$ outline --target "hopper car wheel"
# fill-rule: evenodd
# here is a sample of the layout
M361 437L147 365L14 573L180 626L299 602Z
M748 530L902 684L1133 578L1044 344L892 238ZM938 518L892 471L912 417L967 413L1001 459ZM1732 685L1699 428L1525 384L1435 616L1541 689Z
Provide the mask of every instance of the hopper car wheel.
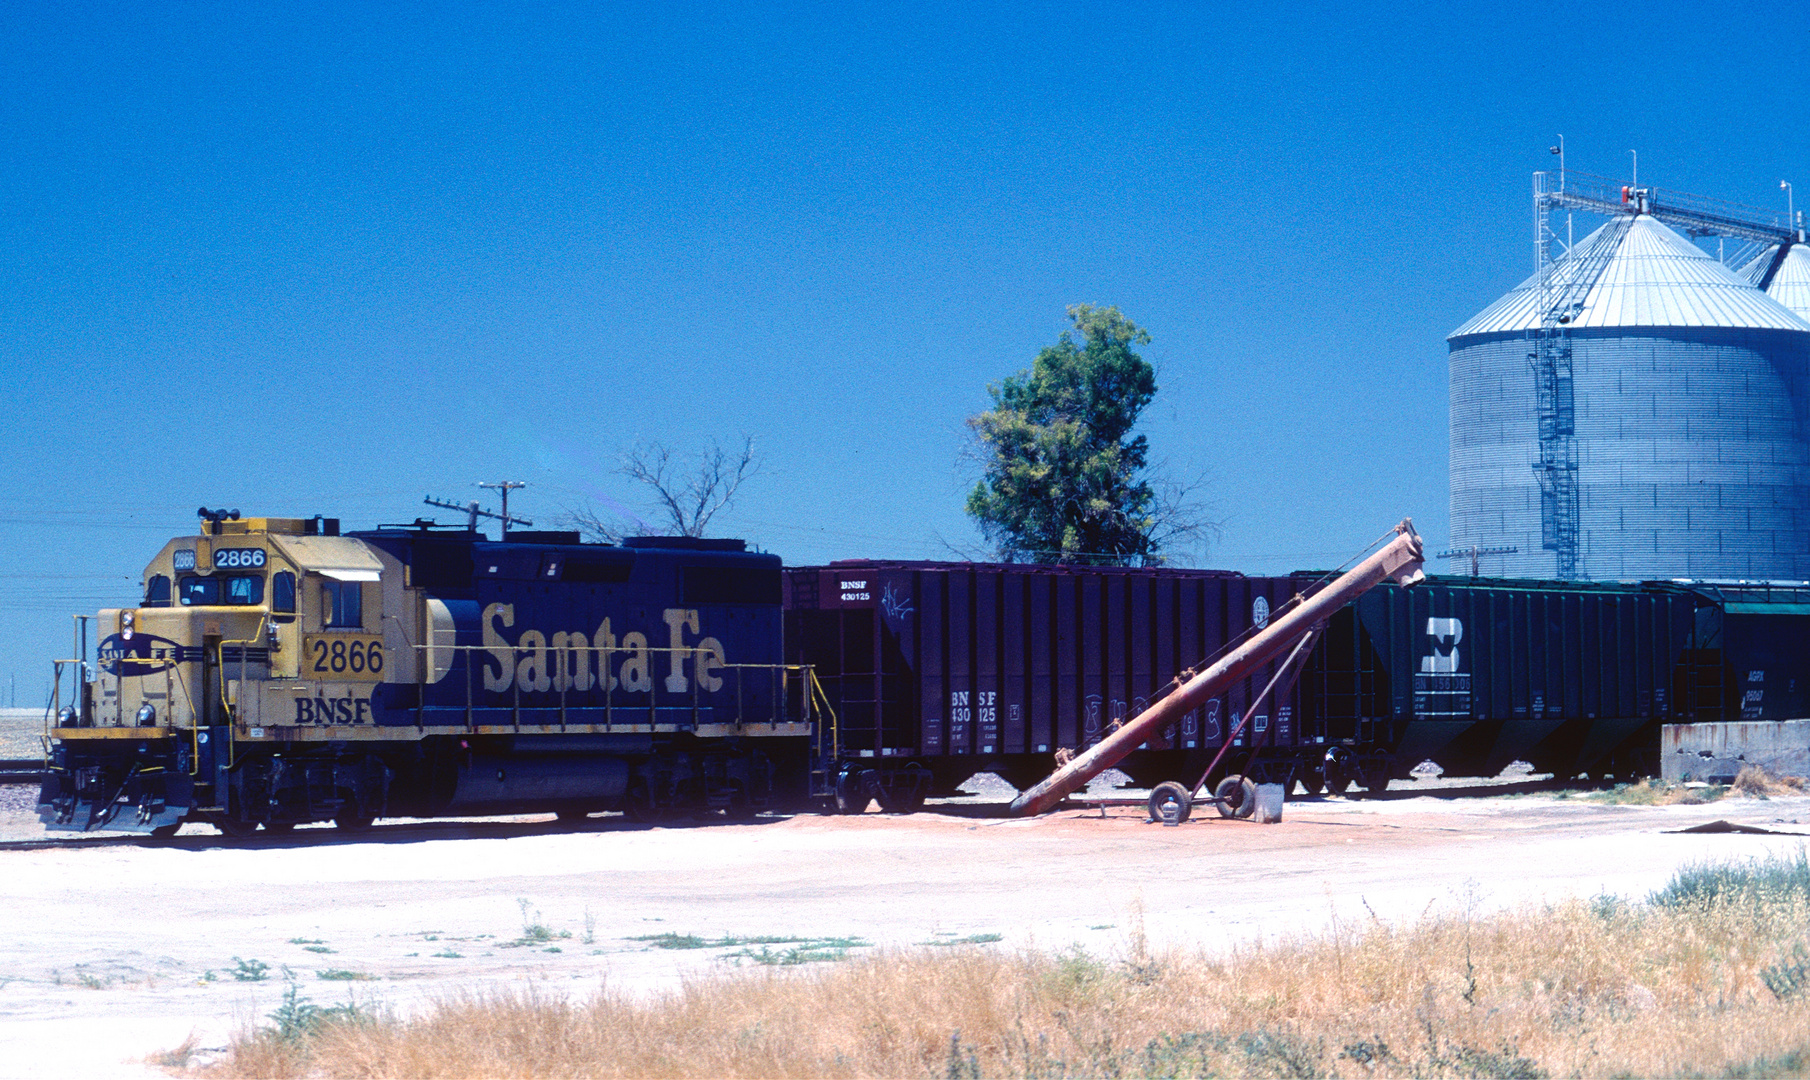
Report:
M222 834L230 838L238 839L252 836L257 831L257 823L245 822L226 817L215 818L212 823Z
M851 769L843 770L838 776L835 785L835 803L838 814L860 814L865 813L874 797L873 784L869 777L869 770Z
M1329 761L1325 764L1323 774L1326 793L1333 795L1343 795L1349 790L1351 779L1342 766L1336 762Z
M334 822L337 828L348 833L360 833L370 829L374 819L368 816L353 814L343 814L334 818Z
M589 815L586 811L574 810L558 810L556 814L556 820L562 824L575 825L584 823L589 819Z
M1386 764L1380 763L1361 768L1359 772L1359 781L1368 794L1381 794L1387 791L1390 780L1390 771Z
M1187 821L1191 812L1191 794L1185 786L1175 781L1165 781L1152 789L1147 804L1150 822L1163 822L1163 808L1165 803L1172 801L1180 808L1177 815L1178 823Z
M1219 801L1217 805L1221 816L1228 818L1251 818L1255 808L1255 785L1247 776L1231 775L1221 780L1215 789L1215 796Z
M175 836L181 827L181 822L153 827L151 834L152 837L160 839L167 839Z
M1326 779L1320 771L1311 769L1303 768L1298 777L1303 793L1309 796L1320 796L1326 791Z
M909 814L917 812L923 808L927 795L921 787L908 792L894 792L883 790L879 798L883 810L890 814Z
M267 822L262 826L266 832L273 834L286 834L292 832L296 826L296 822Z

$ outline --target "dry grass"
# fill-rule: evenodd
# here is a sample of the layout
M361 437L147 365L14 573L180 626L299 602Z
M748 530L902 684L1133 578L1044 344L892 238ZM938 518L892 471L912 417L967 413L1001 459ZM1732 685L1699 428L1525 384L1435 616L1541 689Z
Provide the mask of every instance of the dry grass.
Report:
M1145 954L1135 933L1123 957L1005 952L981 947L893 952L807 969L739 971L651 999L612 993L575 1003L536 990L447 999L420 1019L340 1017L285 1037L270 1028L242 1037L212 1074L237 1076L427 1077L1536 1076L1790 1076L1810 1072L1810 955L1798 949L1810 936L1810 863L1799 857L1748 868L1695 867L1645 903L1600 898L1479 918L1457 909L1399 928L1375 921L1213 956L1194 953Z
M1728 795L1734 789L1720 785L1687 786L1653 777L1640 782L1631 784L1618 784L1608 790L1587 793L1582 797L1590 801L1616 805L1661 806L1678 805L1697 805L1717 801Z
M1632 784L1618 784L1610 790L1589 793L1582 797L1591 801L1620 805L1653 805L1702 804L1717 801L1729 795L1763 798L1806 794L1806 778L1794 776L1779 776L1761 766L1745 765L1730 784L1686 785L1653 778Z
M1735 793L1757 797L1804 795L1807 787L1805 778L1797 776L1778 776L1762 766L1747 765L1743 767L1732 783L1730 790Z

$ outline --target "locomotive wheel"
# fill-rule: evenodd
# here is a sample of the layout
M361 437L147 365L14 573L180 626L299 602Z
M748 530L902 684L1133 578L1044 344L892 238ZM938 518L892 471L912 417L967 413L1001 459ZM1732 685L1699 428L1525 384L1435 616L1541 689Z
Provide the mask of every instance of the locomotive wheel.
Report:
M166 839L175 836L181 827L181 822L153 827L150 836L160 839Z
M352 814L343 814L334 818L334 822L337 828L348 833L360 833L370 829L374 820L371 816Z
M722 810L723 817L728 821L741 822L753 820L759 812L745 791L739 786L735 786L728 803Z
M589 818L589 813L579 810L558 810L555 817L562 824L574 825L586 822Z
M212 824L224 835L230 838L239 839L252 836L256 831L258 827L256 823L244 822L228 817L221 817L213 820Z
M1153 788L1147 802L1147 806L1150 822L1163 822L1163 807L1166 802L1173 801L1179 806L1178 823L1187 821L1191 812L1191 794L1185 786L1175 781L1166 781Z
M649 825L669 825L679 822L689 816L689 812L680 808L668 807L652 807L637 803L631 803L625 808L628 816L638 823Z
M267 832L273 834L286 834L292 832L296 826L296 822L266 822L262 828Z
M1231 775L1221 780L1215 789L1219 812L1223 817L1248 819L1253 815L1255 807L1255 785L1247 776Z

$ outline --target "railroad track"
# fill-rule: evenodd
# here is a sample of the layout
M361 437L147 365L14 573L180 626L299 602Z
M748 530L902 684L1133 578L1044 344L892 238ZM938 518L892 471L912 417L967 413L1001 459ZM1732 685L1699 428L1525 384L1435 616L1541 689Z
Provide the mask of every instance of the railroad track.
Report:
M41 782L45 771L45 760L41 757L0 759L0 784L20 784Z

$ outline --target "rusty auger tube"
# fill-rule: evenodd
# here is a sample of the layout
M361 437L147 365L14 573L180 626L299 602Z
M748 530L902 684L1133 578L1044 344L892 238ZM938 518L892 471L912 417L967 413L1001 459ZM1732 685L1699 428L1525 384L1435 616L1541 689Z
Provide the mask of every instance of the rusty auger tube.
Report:
M1297 639L1349 602L1385 580L1409 585L1422 579L1423 546L1409 519L1396 526L1397 538L1326 587L1278 616L1265 628L1166 697L1129 720L1122 727L1057 770L1038 785L1018 795L1007 812L1019 816L1043 813L1099 774L1112 767L1164 726L1177 721L1278 653L1290 647Z

